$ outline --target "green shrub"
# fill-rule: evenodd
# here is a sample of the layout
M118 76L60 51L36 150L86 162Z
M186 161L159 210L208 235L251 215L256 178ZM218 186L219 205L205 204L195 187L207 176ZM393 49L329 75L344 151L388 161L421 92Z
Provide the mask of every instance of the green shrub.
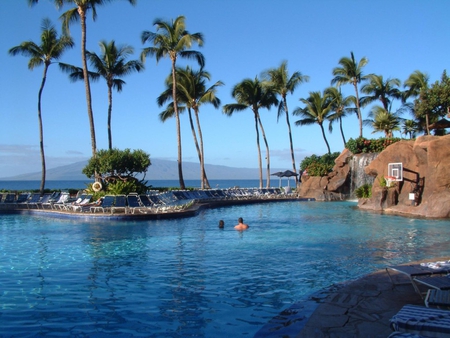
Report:
M401 140L400 138L387 138L371 139L367 139L363 137L358 137L360 138L354 139L350 138L346 144L346 148L350 150L353 154L366 153L378 153L382 151L387 147L392 144Z
M355 190L355 194L357 198L370 198L371 196L372 189L372 185L368 184L365 184L359 187Z
M335 164L335 159L341 154L338 152L334 152L334 153L322 155L323 156L318 156L314 154L308 157L304 158L300 165L301 170L306 170L309 176L325 176L332 171Z

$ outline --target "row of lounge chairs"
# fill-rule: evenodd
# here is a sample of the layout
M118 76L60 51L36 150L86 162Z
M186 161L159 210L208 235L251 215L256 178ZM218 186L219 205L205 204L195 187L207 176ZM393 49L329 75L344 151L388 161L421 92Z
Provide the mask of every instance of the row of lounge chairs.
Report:
M275 188L267 189L245 188L235 188L231 189L189 190L177 190L160 193L157 191L150 191L146 194L112 195L106 195L101 201L91 202L92 195L80 194L76 200L71 199L68 192L57 192L50 194L45 194L41 197L39 193L22 193L17 196L12 193L0 194L0 208L9 208L46 209L60 211L101 213L109 213L120 212L133 214L138 213L147 213L154 212L158 213L172 211L180 211L185 209L194 203L198 203L222 200L234 200L265 199L285 197L290 197L282 193L281 189Z
M450 261L435 262L407 265L392 266L385 268L394 286L396 285L392 277L389 273L389 270L395 271L408 277L414 288L424 299L425 306L411 305L406 305L395 315L390 319L390 325L394 332L390 336L391 338L396 337L450 337L450 296ZM421 292L425 288L427 292Z

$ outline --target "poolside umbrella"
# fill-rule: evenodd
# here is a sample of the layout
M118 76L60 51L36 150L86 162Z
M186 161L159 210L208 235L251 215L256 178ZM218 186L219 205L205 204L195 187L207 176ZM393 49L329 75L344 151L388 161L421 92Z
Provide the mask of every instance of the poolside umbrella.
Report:
M284 173L282 172L274 172L276 173L272 173L271 176L278 176L279 178L279 186L281 189L281 177L283 177Z
M298 176L298 173L296 173L290 170L287 170L282 173L282 177L288 177L288 185L290 188L290 177L294 176Z

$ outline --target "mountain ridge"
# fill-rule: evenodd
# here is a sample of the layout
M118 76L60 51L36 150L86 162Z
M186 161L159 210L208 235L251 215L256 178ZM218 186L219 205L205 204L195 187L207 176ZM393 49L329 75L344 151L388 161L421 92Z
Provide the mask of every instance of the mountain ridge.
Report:
M259 169L255 168L242 168L219 165L205 164L205 169L208 179L259 179ZM151 180L178 180L177 162L157 158L151 159L152 164L149 168L144 179ZM86 176L82 174L82 170L87 164L87 160L76 162L71 164L46 170L46 180L86 180ZM184 179L199 179L200 165L194 162L183 162L183 175ZM22 174L14 176L0 178L0 180L41 180L41 172L31 172L33 173ZM283 171L286 169L272 169L272 172ZM265 169L262 176L265 178Z

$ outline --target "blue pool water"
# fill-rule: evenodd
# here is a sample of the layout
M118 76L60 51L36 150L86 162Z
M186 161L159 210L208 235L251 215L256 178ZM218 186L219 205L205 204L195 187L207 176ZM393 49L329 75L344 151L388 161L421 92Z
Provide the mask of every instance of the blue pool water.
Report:
M383 268L387 265L440 256L450 255L450 221L414 219L383 215L355 210L352 202L283 202L277 203L229 207L202 211L197 217L172 220L98 223L36 216L0 215L0 336L55 336L186 337L252 337L274 316L318 290ZM243 233L236 232L232 227L241 215L251 228ZM225 230L218 229L219 219L225 220Z

